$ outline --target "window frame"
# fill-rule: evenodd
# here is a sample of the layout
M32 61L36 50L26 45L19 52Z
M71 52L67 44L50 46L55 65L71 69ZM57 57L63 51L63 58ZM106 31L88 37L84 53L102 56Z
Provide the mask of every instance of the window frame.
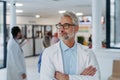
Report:
M4 50L3 56L4 54L3 59L3 67L0 67L0 69L5 68L6 68L7 55L7 47L6 34L6 30L7 32L6 27L6 1L0 1L0 3L3 3L3 27L4 25L3 30L3 34L4 32L3 37L4 41L3 39L4 43L3 41L4 47L3 45L4 49L3 52Z
M115 49L120 49L120 47L114 47L110 45L111 43L111 0L107 0L106 3L106 48ZM114 39L115 37L115 33L116 35L115 30L115 25L116 27L115 20L115 16L114 19L114 25L113 23L114 27ZM115 12L116 8L114 11L114 16L116 12L116 10ZM115 8L115 7L114 6L114 8Z

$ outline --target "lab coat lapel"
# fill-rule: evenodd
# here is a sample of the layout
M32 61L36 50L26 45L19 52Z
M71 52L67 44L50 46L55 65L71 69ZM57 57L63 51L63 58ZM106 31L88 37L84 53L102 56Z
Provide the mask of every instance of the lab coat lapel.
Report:
M57 47L58 51L58 57L57 57L59 65L59 70L64 73L63 64L62 56L62 52L60 46L60 41Z
M85 51L83 50L81 45L77 43L77 67L76 71L77 69L76 74L79 74L81 71L82 73L82 71L84 67L83 68L84 64L83 65L84 61L84 56L81 54L85 54Z

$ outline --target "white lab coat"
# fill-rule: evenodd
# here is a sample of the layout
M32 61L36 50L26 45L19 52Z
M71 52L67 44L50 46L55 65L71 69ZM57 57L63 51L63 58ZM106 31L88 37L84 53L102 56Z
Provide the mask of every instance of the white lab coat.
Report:
M91 50L85 47L78 43L77 44L77 65L76 74L72 75L69 75L69 80L100 80L100 73L97 61L95 56ZM53 45L50 47L45 49L42 57L41 69L40 74L40 80L55 80L54 76L55 72L55 71L59 71L63 73L64 73L64 71L62 57L60 46L60 42L56 43L58 44ZM79 74L82 73L83 70L89 66L91 65L95 67L96 67L97 71L95 75L93 76L85 76ZM74 66L74 63L73 64Z
M7 48L7 80L23 80L21 75L24 73L26 74L26 68L24 59L23 52L18 42L12 38L11 38L8 43Z

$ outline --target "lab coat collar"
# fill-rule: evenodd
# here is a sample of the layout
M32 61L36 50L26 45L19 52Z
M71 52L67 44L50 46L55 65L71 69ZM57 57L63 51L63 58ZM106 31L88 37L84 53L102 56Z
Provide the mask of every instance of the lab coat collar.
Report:
M67 51L68 49L75 50L77 47L77 43L75 42L74 46L71 48L69 48L61 39L60 44L62 51Z
M69 49L69 48L61 39L60 44L61 50L64 52L65 51Z

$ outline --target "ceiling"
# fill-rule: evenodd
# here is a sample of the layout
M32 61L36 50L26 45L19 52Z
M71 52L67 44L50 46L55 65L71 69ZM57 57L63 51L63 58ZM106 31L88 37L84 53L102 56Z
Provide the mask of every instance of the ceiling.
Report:
M84 14L85 15L90 15L93 13L91 13L92 11L91 7L92 3L92 0L14 0L18 3L22 3L24 5L20 7L17 7L17 9L23 10L23 13L17 13L18 16L28 16L33 17L37 14L39 14L42 18L55 17L59 15L58 11L61 10L67 10L75 12L75 13L80 12ZM7 13L9 16L10 12L9 14L10 10L10 6L8 6L7 9ZM9 3L10 3L10 0L3 0L6 1ZM106 0L102 0L104 5L105 5L104 1Z

